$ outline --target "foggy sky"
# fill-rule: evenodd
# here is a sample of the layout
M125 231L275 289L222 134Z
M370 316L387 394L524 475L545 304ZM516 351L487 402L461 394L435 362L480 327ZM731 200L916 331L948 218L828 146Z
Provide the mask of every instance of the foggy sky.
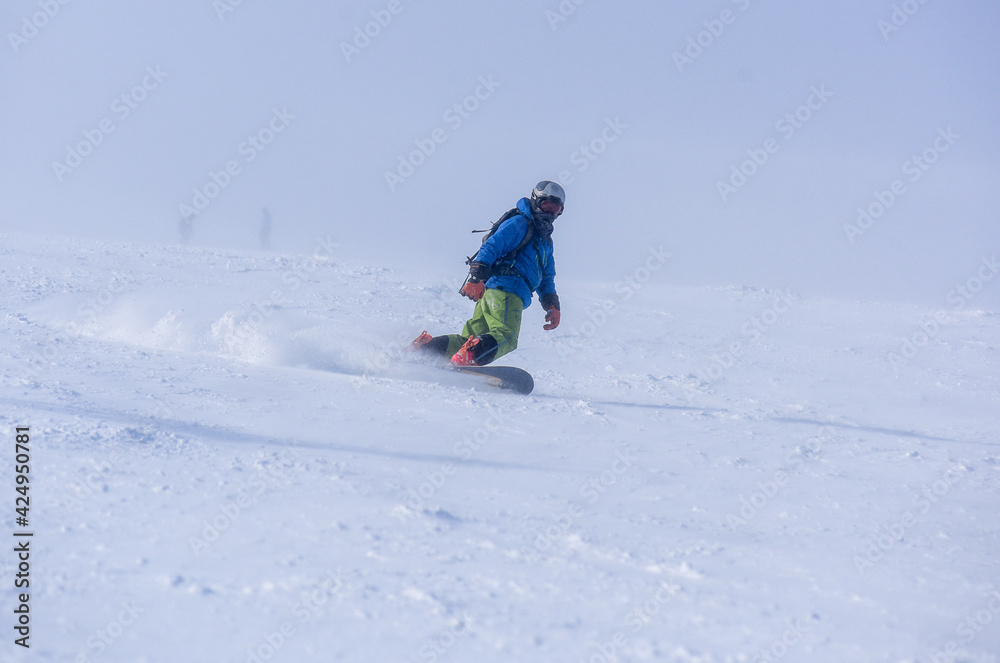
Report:
M486 227L542 178L562 181L568 205L554 235L559 279L616 281L640 268L652 250L665 249L673 258L654 278L661 283L758 286L861 299L902 299L949 307L948 292L978 275L1000 247L993 197L1000 172L997 127L1000 5L982 0L960 2L867 0L783 3L758 0L611 3L606 0L482 3L422 0L333 1L194 0L154 3L11 0L0 9L1 49L0 232L36 232L180 244L179 222L185 209L208 205L192 218L192 246L261 249L263 208L270 210L269 245L277 251L312 252L319 238L333 238L344 258L426 272L428 281L464 276L464 261L479 241L468 231ZM1000 282L986 282L969 306L995 310L1000 301Z

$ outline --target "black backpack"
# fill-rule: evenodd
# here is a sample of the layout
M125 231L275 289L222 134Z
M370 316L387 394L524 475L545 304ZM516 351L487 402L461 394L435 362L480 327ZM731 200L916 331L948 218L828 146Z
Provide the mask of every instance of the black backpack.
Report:
M500 217L488 230L473 230L472 233L486 233L482 240L482 245L499 230L503 223L512 218L523 214L519 209L513 208ZM534 236L534 227L529 223L525 236L517 246L511 251L503 256L498 257L494 265L502 265L509 257L512 266L514 257L526 246L530 243ZM476 261L479 252L478 249L473 256L467 258L466 265Z

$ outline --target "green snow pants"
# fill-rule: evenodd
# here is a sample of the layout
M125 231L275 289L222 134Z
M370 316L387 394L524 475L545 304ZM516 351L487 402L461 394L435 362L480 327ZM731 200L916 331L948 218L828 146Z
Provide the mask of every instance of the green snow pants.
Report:
M489 335L497 342L497 350L493 360L516 349L522 316L523 306L522 300L518 295L495 289L486 289L483 297L476 304L472 318L466 322L460 335L452 334L448 336L449 340L446 356L450 357L457 352L470 336L478 336Z

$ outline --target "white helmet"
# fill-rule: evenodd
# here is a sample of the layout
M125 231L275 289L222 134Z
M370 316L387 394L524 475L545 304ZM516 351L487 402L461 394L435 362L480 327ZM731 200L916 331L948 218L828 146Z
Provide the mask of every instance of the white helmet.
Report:
M544 180L537 183L531 193L531 199L533 208L537 209L539 203L545 200L552 200L559 203L565 209L565 191L561 185L552 181Z

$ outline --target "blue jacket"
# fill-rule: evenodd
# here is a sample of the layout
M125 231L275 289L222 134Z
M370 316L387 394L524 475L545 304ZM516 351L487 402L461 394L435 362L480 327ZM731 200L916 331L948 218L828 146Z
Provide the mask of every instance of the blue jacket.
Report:
M532 300L532 292L537 292L541 296L556 292L554 282L555 268L552 238L544 239L536 235L532 239L515 257L514 268L521 276L496 275L487 280L486 287L516 294L521 298L524 308L528 308ZM513 251L523 239L533 218L529 198L522 198L517 202L517 207L521 214L508 219L500 227L480 248L476 260L491 265L499 258Z

